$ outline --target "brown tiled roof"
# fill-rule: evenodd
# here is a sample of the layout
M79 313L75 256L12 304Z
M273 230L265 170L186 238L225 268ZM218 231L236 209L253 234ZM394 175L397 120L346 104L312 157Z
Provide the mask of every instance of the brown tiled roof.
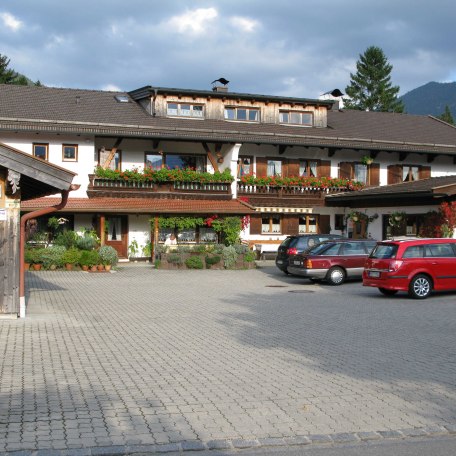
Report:
M391 205L395 203L402 206L406 205L435 204L439 199L456 196L456 175L433 177L416 181L373 187L368 187L361 190L343 193L328 195L325 199L327 205L334 206L340 206L349 205L353 207L357 205L364 207L365 205L382 206Z
M237 142L280 145L297 145L387 151L415 151L456 155L456 128L429 116L418 116L403 114L359 111L328 111L328 128L315 128L262 123L257 123L158 117L153 117L145 112L136 102L120 103L115 100L116 95L128 96L127 93L39 87L0 85L0 130L58 132L142 138L218 142Z
M105 212L128 213L164 213L197 214L231 214L246 215L254 212L249 205L235 199L226 201L220 200L190 200L168 199L142 198L69 198L66 206L61 212L77 212L82 213ZM48 197L50 198L42 198L26 201L21 206L21 210L30 211L52 206L61 202L60 198Z

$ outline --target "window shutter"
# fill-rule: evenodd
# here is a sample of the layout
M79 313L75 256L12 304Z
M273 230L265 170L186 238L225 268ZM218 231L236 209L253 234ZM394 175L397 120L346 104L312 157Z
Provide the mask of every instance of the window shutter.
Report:
M267 177L267 159L264 157L257 157L256 160L256 176L259 177Z
M396 184L402 182L402 166L400 165L389 165L387 169L388 170L388 174L387 181L388 185Z
M252 215L250 218L250 234L261 234L262 221L261 216L262 215Z
M325 161L321 160L319 165L318 172L318 177L330 177L331 175L331 161Z
M380 184L380 166L377 162L373 164L369 165L369 185L372 186L379 186Z
M419 171L419 179L423 179L430 178L431 176L431 167L429 166L420 166Z
M319 218L318 222L319 222L318 226L318 230L319 234L330 234L331 227L330 226L330 215L320 215Z
M296 216L285 216L283 219L283 227L282 234L291 235L297 235L299 231L299 218Z
M288 159L286 163L284 164L285 166L284 176L289 177L299 176L299 160L295 159Z
M344 179L351 179L353 175L353 163L347 162L340 162L339 165L339 178Z

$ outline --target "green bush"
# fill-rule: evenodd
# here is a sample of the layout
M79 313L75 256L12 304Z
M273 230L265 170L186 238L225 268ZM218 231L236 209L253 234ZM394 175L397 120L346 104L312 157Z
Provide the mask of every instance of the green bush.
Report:
M62 245L68 249L73 248L71 247L76 247L79 236L73 231L69 230L61 232L57 235L54 241L55 246L56 245Z
M239 255L247 253L249 251L249 247L247 245L238 243L233 245L235 249L238 254Z
M81 253L77 248L73 247L70 247L72 248L67 249L63 255L62 260L64 264L78 264L79 262L80 257Z
M167 259L168 263L174 263L172 264L182 265L184 261L182 255L178 253L171 253L173 254L168 254Z
M117 264L118 260L118 254L116 250L111 246L104 245L99 248L98 253L101 263L105 265L111 265L115 266Z
M43 264L44 268L48 269L52 266L60 267L64 266L63 257L67 249L63 246L58 245L54 245L47 248L42 252L42 256Z
M95 250L85 250L81 251L80 256L78 263L82 266L86 266L91 267L96 265L99 264L100 260L99 253Z
M202 258L199 256L191 256L185 260L185 265L186 263L187 268L192 269L202 269L204 268L204 264Z
M79 249L84 250L92 250L96 248L97 246L97 241L94 237L87 233L86 233L82 236L78 236L76 243L76 245Z
M225 268L229 269L234 268L235 265L238 258L238 254L235 249L234 246L225 246L222 254Z
M207 255L205 259L206 264L209 268L212 265L220 263L221 259L221 256L217 255L211 256Z
M34 251L35 249L26 248L24 254L24 262L27 263L31 264L33 263L34 255Z
M194 252L201 253L205 253L207 252L207 248L206 244L198 244L194 246L192 250Z
M36 264L43 264L43 257L44 251L47 249L43 248L35 248L30 250L31 256L30 258L32 259L31 263Z
M254 252L252 251L248 251L248 252L244 254L244 261L247 262L254 262L256 258L256 256Z

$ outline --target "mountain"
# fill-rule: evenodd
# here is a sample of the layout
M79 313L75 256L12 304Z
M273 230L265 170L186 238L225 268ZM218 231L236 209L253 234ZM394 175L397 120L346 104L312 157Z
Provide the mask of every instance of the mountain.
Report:
M429 115L438 116L444 113L446 104L448 105L454 118L456 118L456 82L446 83L430 82L409 92L398 98L403 101L405 108L404 112L411 114Z

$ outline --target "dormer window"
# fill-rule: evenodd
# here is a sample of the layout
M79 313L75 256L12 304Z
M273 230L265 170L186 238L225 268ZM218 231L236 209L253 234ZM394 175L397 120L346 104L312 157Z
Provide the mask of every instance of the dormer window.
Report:
M313 115L311 112L297 111L293 111L290 110L286 111L280 111L279 115L279 119L280 123L285 124L312 126L313 124Z
M224 116L226 120L232 120L254 122L259 122L260 117L259 108L233 107L225 107Z
M199 118L203 118L203 105L192 104L186 103L176 103L172 102L167 104L167 115L170 116L182 117Z

